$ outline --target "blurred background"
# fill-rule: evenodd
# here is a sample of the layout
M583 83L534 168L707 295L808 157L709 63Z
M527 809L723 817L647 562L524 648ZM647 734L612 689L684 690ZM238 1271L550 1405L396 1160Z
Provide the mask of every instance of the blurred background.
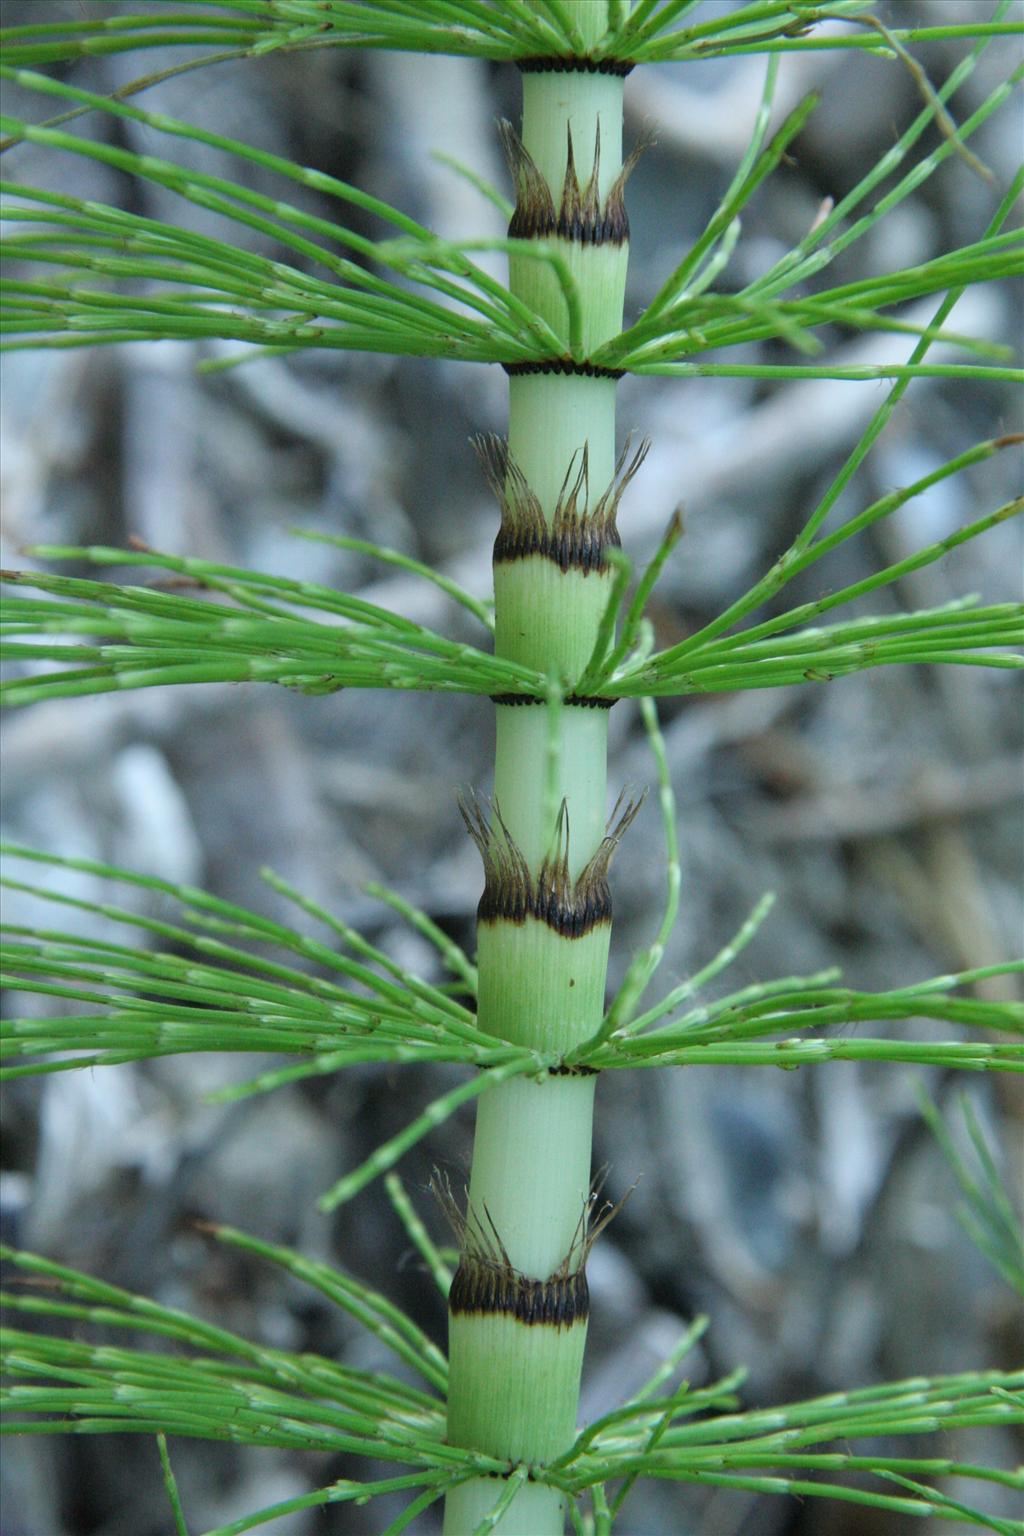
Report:
M1018 1079L963 1080L897 1066L835 1064L793 1072L723 1069L605 1075L599 1087L596 1153L613 1200L640 1182L590 1260L593 1313L581 1413L592 1419L646 1379L689 1319L706 1309L713 1325L685 1369L694 1384L745 1363L750 1407L896 1377L1012 1363L1022 1341L1013 1302L955 1223L956 1186L916 1107L921 1082L959 1128L956 1095L965 1088L1015 1182L1024 1110ZM334 353L266 361L204 379L195 366L217 350L174 343L8 356L2 402L3 564L23 566L29 541L123 544L134 534L157 548L334 584L481 643L461 609L360 557L292 538L293 526L366 537L440 566L484 595L498 516L466 438L504 427L507 385L500 369ZM662 702L683 849L683 909L657 984L663 991L711 957L768 889L779 893L774 913L718 988L839 964L851 986L880 989L1003 959L1020 948L1020 697L1008 672L884 669L823 686ZM481 869L456 813L456 786L489 787L493 724L487 700L347 692L315 699L268 687L201 686L47 704L8 720L4 736L4 833L47 850L115 862L284 916L258 872L266 864L424 975L435 975L433 951L360 890L371 878L394 886L471 950ZM283 1347L338 1353L360 1368L382 1364L374 1345L312 1292L202 1238L195 1220L220 1220L335 1262L384 1289L443 1343L445 1312L378 1183L329 1220L314 1198L458 1079L457 1069L359 1069L225 1108L203 1095L273 1063L242 1056L185 1058L17 1082L5 1091L2 1209L5 1238ZM881 384L625 379L620 390L619 429L650 434L654 447L619 516L624 545L642 565L678 503L687 529L658 589L659 641L669 644L718 614L791 540L885 395ZM446 235L503 233L495 208L430 153L448 153L507 190L494 119L518 117L518 75L508 65L333 51L225 65L165 82L142 101L368 187ZM627 319L702 230L745 147L760 95L763 60L637 70L627 82L628 134L657 133L629 186L633 250ZM783 60L776 120L815 84L825 97L790 158L750 206L728 281L751 279L808 229L824 199L843 196L920 108L915 82L899 63L811 53ZM172 1523L152 1438L84 1438L8 1445L2 1536L164 1536ZM1020 157L1020 102L1007 107L972 145L996 174L992 187L955 159L844 259L839 280L925 259L982 233ZM642 1484L625 1505L620 1536L872 1536L933 1527L854 1506ZM993 385L919 381L840 505L847 515L987 436L1021 428L1019 402ZM340 1477L373 1475L350 1462L175 1441L170 1447L190 1529L198 1532ZM1008 452L935 490L813 569L797 600L846 584L993 509L1014 493L1021 465ZM657 812L649 801L614 867L613 984L658 923L665 865ZM1019 596L1020 535L1005 525L901 585L899 603L927 607L975 590L993 602ZM212 217L95 165L22 146L7 154L8 174L224 233ZM436 1165L462 1184L473 1139L471 1105L407 1155L399 1171L436 1240L449 1239L425 1184ZM279 1536L371 1536L399 1512L385 1501L296 1515L265 1528ZM83 121L82 128L145 152L183 154L277 194L272 177L124 123ZM634 704L613 710L611 783L650 784L654 770ZM1020 333L1020 298L993 288L967 297L955 328L1004 340ZM1022 1447L997 1430L946 1435L920 1452L1011 1465ZM154 54L76 65L73 82L107 93L175 58ZM954 102L960 121L1019 63L1020 41L1001 40ZM878 11L898 24L964 20L975 0L915 0ZM907 339L832 338L845 361L903 361ZM933 80L942 82L959 53L943 44L918 50ZM14 893L5 902L9 922L50 921L50 913ZM1005 1489L970 1489L996 1515L1013 1516ZM35 19L38 0L7 0L6 23ZM50 0L47 17L78 17L93 7ZM102 882L78 875L75 894L104 900ZM10 995L10 1013L40 1009L43 1000ZM10 90L10 109L47 110Z

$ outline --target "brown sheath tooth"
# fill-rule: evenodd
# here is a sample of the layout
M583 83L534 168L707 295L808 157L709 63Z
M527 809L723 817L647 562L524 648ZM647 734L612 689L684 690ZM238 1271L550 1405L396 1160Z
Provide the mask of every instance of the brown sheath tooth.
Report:
M581 243L600 243L607 241L621 244L623 239L628 237L628 224L617 240L611 232L603 233L599 189L600 153L601 149L600 122L598 118L595 130L595 142L593 162L590 177L582 188L576 170L571 125L567 123L567 158L556 233L563 238Z
M554 234L557 226L557 213L551 191L546 180L525 148L517 132L508 120L498 119L498 130L509 171L516 191L516 206L508 228L508 237L525 239L546 237Z
M616 698L595 696L572 693L565 696L561 702L566 706L610 710L618 702ZM493 704L510 707L527 706L545 706L548 702L547 698L536 695L509 693L488 695Z
M585 1272L581 1269L570 1275L555 1274L546 1280L531 1280L509 1267L495 1265L466 1254L461 1258L452 1281L448 1302L452 1314L504 1315L526 1326L569 1327L587 1320L589 1313L589 1293Z
M579 72L605 74L625 77L634 69L633 61L614 58L593 59L585 56L538 56L516 59L516 64L521 73L538 73L545 72L568 73Z
M632 1190L615 1203L600 1200L608 1167L599 1171L583 1204L570 1247L557 1269L544 1280L530 1278L513 1266L499 1232L485 1207L482 1217L467 1204L465 1211L453 1193L447 1176L435 1169L429 1185L453 1230L461 1256L449 1292L448 1305L452 1315L506 1315L526 1325L565 1327L586 1322L589 1312L589 1291L584 1267L599 1236L620 1211Z
M519 925L531 916L567 939L581 938L598 926L611 921L611 897L607 879L610 863L620 839L640 809L645 795L624 804L622 795L616 804L606 836L574 882L570 877L568 860L569 824L567 802L561 802L552 848L535 877L503 820L497 803L493 805L490 819L477 798L460 798L460 809L464 822L480 853L484 867L485 883L477 914L479 922L508 921Z
M539 374L618 379L628 370L597 365L587 361L578 362L568 357L556 357L540 360L501 364L503 371L510 377Z
M605 1223L601 1220L591 1239L587 1223L595 1197L590 1196L581 1208L579 1224L570 1248L557 1269L545 1279L531 1279L513 1266L503 1240L486 1208L481 1215L467 1204L465 1210L453 1194L449 1179L435 1170L429 1184L454 1233L461 1255L449 1294L448 1303L451 1314L505 1315L528 1326L570 1327L588 1320L589 1295L584 1266L593 1242Z
M623 230L618 243L629 240L629 223L625 205L625 190L626 184L641 157L655 142L653 133L645 128L624 161L620 170L607 195L602 212L602 224L610 231ZM614 234L610 233L603 238L609 241L615 240Z
M614 854L622 837L639 812L646 797L645 789L636 799L625 799L625 792L621 792L608 823L606 833L594 854L577 878L573 892L574 906L605 910L610 920L611 898L608 882L608 874ZM568 815L566 810L566 848L568 843Z
M617 461L612 481L589 511L589 458L587 444L574 457L564 479L550 523L503 439L491 434L471 440L501 509L502 518L493 553L495 565L538 555L557 564L562 571L577 570L585 574L605 568L605 549L621 544L615 520L621 497L646 457L650 444L645 438L630 457L631 439L626 442Z
M499 120L499 133L516 191L516 206L508 228L509 237L522 239L545 238L555 234L574 243L597 245L623 245L629 238L629 225L624 198L625 183L649 140L645 137L628 156L602 204L599 191L600 142L600 119L596 125L593 164L589 179L581 186L577 171L571 126L567 123L567 157L565 174L558 208L547 182L511 124L506 120Z

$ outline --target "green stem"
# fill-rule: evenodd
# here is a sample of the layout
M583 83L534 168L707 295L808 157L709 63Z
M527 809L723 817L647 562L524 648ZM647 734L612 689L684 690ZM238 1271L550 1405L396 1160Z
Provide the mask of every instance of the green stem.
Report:
M478 807L467 817L485 859L486 882L478 932L479 1025L490 1034L558 1060L595 1034L602 1018L610 923L604 879L612 845L605 841L607 710L569 701L594 649L615 571L603 552L612 535L616 479L615 379L553 370L510 377L509 462L491 466L504 513L495 570L496 655L542 670L551 680L550 706L498 703L494 802L489 821ZM575 1071L499 1083L479 1099L462 1257L451 1293L448 1439L519 1467L543 1465L564 1454L573 1441L586 1325L584 1265L595 1076ZM622 78L583 71L525 73L518 220L538 171L549 189L559 228L537 231L564 259L577 287L578 315L569 314L564 292L544 262L510 257L512 291L542 314L573 357L588 355L621 328L627 245L622 228L613 239L574 239L566 201L604 216L621 193ZM562 1536L566 1498L557 1488L530 1479L514 1490L493 1529L503 1536ZM497 1506L504 1480L480 1477L451 1490L446 1499L445 1536L469 1536ZM564 0L564 14L590 48L607 26L606 7L589 0ZM566 169L570 137L576 185Z

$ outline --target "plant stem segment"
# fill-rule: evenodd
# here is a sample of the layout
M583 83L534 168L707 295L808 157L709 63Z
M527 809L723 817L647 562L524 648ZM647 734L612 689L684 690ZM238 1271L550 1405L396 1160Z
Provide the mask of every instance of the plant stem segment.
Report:
M589 70L531 68L525 72L522 140L508 130L505 143L518 188L512 235L544 243L561 269L522 255L511 258L511 287L565 339L565 354L550 367L511 376L509 442L481 444L483 461L502 507L502 525L495 548L496 653L543 670L552 680L556 705L498 702L494 806L466 806L466 821L484 859L485 888L478 915L479 1021L484 1030L558 1060L596 1031L602 1018L611 915L606 876L612 851L633 810L605 830L607 709L575 694L608 600L617 499L633 468L615 460L615 378L593 375L586 355L621 328L628 234L622 195L622 78ZM587 1311L585 1272L595 1076L555 1067L538 1079L515 1078L488 1091L479 1101L468 1206L461 1229L462 1254L450 1297L449 1440L517 1465L538 1468L564 1452L574 1438ZM537 1480L526 1481L494 1528L502 1536L562 1536L566 1512L563 1494ZM481 1477L448 1494L445 1536L470 1536L502 1493L502 1479ZM565 0L588 47L602 5Z

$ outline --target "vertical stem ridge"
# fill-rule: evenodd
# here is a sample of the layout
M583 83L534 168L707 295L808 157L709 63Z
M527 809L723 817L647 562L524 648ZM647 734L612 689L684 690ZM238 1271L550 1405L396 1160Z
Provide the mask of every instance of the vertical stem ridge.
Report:
M585 1306L562 1307L562 1294L585 1295L586 1220L590 1189L594 1076L556 1073L498 1084L478 1101L471 1182L450 1318L449 1436L452 1442L522 1465L540 1465L565 1452L574 1437L586 1319ZM605 842L607 711L562 705L553 763L550 711L541 706L498 704L493 817L472 827L489 873L478 931L479 1017L482 1028L535 1050L561 1056L597 1031L602 1015L611 917L583 918L589 875L600 863L602 881L614 841ZM625 219L602 216L621 195L622 79L613 75L542 70L525 74L522 147L530 173L518 175L520 225L527 228L536 210L522 210L524 189L538 197L538 170L550 192L558 233L538 235L562 251L579 289L585 347L589 350L621 328L627 254ZM616 478L614 379L552 372L510 378L509 477L504 513L524 481L550 528L564 502L566 484L578 482L574 511L593 515ZM495 567L496 648L502 656L530 653L566 694L589 656L607 599L610 567L567 568L506 532ZM502 1536L561 1536L567 1510L559 1491L527 1480L494 1528ZM564 297L543 263L511 258L512 289L568 337ZM501 1479L480 1478L454 1489L446 1499L445 1536L469 1536L501 1495ZM606 9L590 0L564 0L588 36ZM493 891L502 878L518 881L530 899ZM543 888L559 871L557 921Z

